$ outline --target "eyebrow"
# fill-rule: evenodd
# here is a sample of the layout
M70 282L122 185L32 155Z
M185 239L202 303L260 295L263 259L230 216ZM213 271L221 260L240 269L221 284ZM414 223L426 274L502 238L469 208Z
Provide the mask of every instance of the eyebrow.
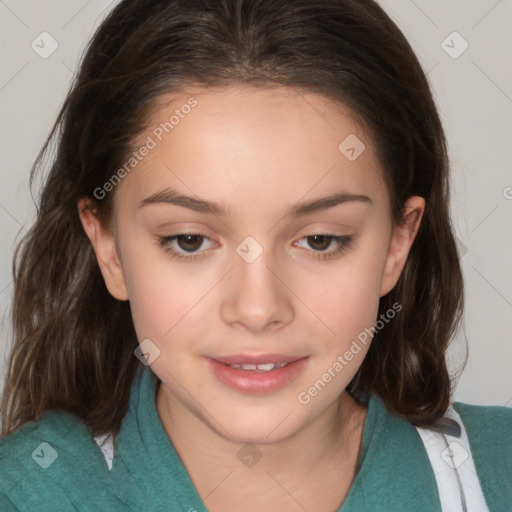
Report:
M154 204L172 204L202 213L210 213L222 217L232 217L232 212L230 207L226 205L182 194L174 190L168 188L159 191L144 199L139 203L139 208ZM342 204L356 202L370 205L374 204L371 198L365 195L348 193L349 192L339 192L332 195L314 200L293 205L285 211L284 217L300 217L312 213L328 209Z

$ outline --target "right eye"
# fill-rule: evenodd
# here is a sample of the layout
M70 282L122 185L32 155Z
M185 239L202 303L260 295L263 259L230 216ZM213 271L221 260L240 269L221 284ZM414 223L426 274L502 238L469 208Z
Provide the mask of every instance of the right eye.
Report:
M207 236L201 233L184 233L175 235L162 237L158 237L158 242L160 246L164 248L165 252L170 254L172 258L192 261L202 256L204 251L198 252L201 248L205 240L210 240Z

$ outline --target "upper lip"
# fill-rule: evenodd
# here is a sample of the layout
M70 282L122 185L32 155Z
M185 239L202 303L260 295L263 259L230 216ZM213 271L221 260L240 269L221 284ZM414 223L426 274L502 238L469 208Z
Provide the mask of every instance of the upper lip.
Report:
M220 356L209 356L210 359L213 359L221 363L229 365L234 364L254 364L277 363L287 363L296 361L305 357L303 356L298 356L279 354L270 354L261 354L257 355L251 354L243 354Z

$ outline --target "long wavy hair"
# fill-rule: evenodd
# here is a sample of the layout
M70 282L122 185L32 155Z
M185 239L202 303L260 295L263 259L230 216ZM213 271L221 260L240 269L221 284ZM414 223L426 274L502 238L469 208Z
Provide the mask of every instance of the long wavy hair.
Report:
M118 301L108 293L91 244L80 222L77 204L80 198L89 197L91 208L107 228L111 219L114 191L99 201L92 191L108 181L127 159L136 136L147 127L148 115L158 96L190 85L225 86L242 83L257 86L283 85L321 94L349 106L373 136L389 193L393 224L401 223L405 201L416 194L426 199L426 210L400 279L393 290L380 299L379 315L400 304L402 311L375 334L368 354L347 389L355 397L377 393L391 410L418 426L429 426L443 416L451 400L454 385L446 364L446 350L461 320L463 305L463 278L449 210L449 167L446 139L426 75L402 32L374 0L123 0L112 11L94 34L53 128L31 171L31 188L38 173L47 169L38 201L36 222L17 245L13 260L14 290L12 313L14 338L2 401L2 436L56 407L77 415L88 425L92 434L118 433L125 414L136 369L141 364L133 352L138 345L128 301Z

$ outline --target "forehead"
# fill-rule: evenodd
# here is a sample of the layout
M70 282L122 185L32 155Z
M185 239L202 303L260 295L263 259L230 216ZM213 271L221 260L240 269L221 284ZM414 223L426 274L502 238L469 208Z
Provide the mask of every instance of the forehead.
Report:
M228 204L237 200L267 202L272 197L291 204L306 196L341 189L349 193L382 194L384 185L381 170L370 134L358 123L352 111L345 105L318 94L284 86L264 88L243 85L218 88L191 87L159 97L153 105L146 130L134 141L133 148L151 147L116 192L126 189L125 193L134 199L154 193L164 186L170 186L190 195L215 196L214 200Z

